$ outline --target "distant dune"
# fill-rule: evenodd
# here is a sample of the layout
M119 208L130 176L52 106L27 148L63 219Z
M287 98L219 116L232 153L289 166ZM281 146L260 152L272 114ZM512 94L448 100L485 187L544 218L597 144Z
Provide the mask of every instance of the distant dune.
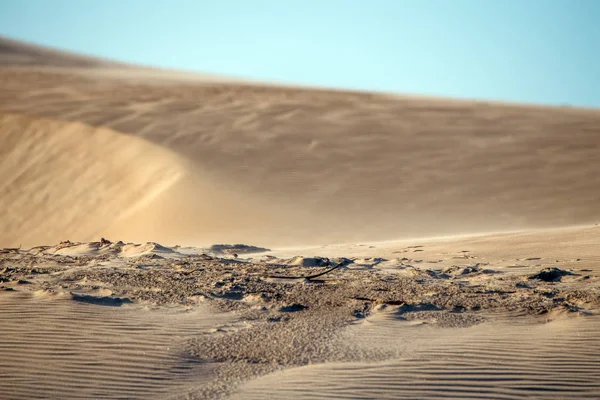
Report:
M134 67L0 39L0 370L0 397L13 399L60 398L302 399L441 398L599 398L600 338L600 110L460 101L251 83L222 77Z
M404 97L391 95L225 82L144 69L136 76L135 69L4 40L0 41L0 118L2 193L0 246L36 245L43 241L98 239L101 234L117 239L187 244L223 242L258 242L262 245L356 241L485 232L594 223L600 220L600 110L584 110L567 107L543 107Z
M82 55L75 54L45 47L30 43L13 40L8 38L0 37L0 66L33 67L67 67L71 68L78 67L103 67L118 66L123 67L125 64Z

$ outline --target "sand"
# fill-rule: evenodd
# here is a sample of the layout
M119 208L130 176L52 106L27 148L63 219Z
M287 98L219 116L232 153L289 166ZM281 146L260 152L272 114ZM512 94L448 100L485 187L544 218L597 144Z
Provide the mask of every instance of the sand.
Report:
M155 243L67 242L52 246L6 250L2 252L0 334L4 359L0 366L0 391L10 398L28 398L50 393L57 398L106 397L241 398L483 398L597 398L600 361L600 272L597 246L600 226L454 239L379 243L383 257L375 257L377 245L343 245L271 250L241 246L224 248L165 247ZM282 276L308 276L340 264L339 268L316 279L283 279ZM556 244L565 237L580 238L581 247L565 245L558 252ZM528 250L507 251L516 240L527 243Z
M543 107L417 98L388 95L221 82L186 78L166 80L161 70L155 80L146 68L143 72L144 82L129 79L136 74L129 66L118 80L115 67L84 68L74 60L70 68L46 58L47 64L0 67L0 113L84 124L91 129L108 129L127 138L139 138L188 161L186 180L160 193L149 207L130 213L127 219L118 214L82 232L66 232L50 222L43 228L61 239L96 241L99 234L137 242L153 241L185 245L258 241L266 246L285 246L493 232L600 222L600 162L597 158L600 111L562 107ZM27 238L29 227L0 240L5 246L39 245L45 238ZM38 188L29 193L25 184L13 188L26 196L38 194ZM101 196L92 190L84 193L93 201ZM102 148L94 159L103 158Z
M0 39L0 249L0 397L5 398L440 398L599 398L600 360L600 158L600 110L450 100L277 85L137 67ZM305 280L334 266L328 274Z

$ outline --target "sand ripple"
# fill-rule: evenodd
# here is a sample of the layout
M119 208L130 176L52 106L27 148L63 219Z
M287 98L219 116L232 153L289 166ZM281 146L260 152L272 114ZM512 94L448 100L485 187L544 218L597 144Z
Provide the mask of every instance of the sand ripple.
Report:
M397 321L376 321L357 328L351 333L366 344L397 347L404 356L383 363L335 363L304 367L273 374L246 384L234 399L286 398L303 399L467 399L520 399L524 398L549 399L584 398L597 399L600 394L600 316L581 318L558 318L553 322L533 324L518 320L479 325L471 328L432 330L423 325L408 324Z
M180 394L212 377L211 366L190 360L182 355L178 345L185 337L208 330L226 322L227 318L202 311L185 312L181 311L153 310L139 306L108 306L74 301L68 296L40 296L23 293L0 295L0 391L2 399L60 398L65 399L90 398L160 398L176 392Z

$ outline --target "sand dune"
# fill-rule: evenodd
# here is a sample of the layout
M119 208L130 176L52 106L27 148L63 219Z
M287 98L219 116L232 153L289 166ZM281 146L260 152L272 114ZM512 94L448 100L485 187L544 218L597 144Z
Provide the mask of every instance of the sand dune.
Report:
M250 83L219 77L135 67L43 48L0 38L0 354L0 397L11 399L40 398L171 398L194 399L235 398L599 398L600 316L600 111L436 99ZM244 243L273 249L236 245L209 246L215 243Z
M209 228L202 228L207 215L219 215L223 224L232 227L230 237L224 231L218 240L247 242L268 230L275 232L264 245L368 240L560 226L595 222L600 219L600 171L599 150L600 111L561 107L539 107L401 97L379 94L203 82L190 80L172 81L167 85L144 72L144 82L113 78L119 73L113 67L109 76L83 74L69 68L31 69L28 65L1 69L0 112L83 123L146 139L191 161L198 174L185 185L205 187L206 176L221 186L227 200L240 196L254 209L251 214L273 216L246 223L230 215L238 206L220 207L221 200L202 206L197 205L198 191L188 197L164 192L160 215L156 215L153 223L161 226L161 238L144 236L145 228L126 231L128 240L173 242L185 238L190 245L206 239ZM118 236L121 227L109 231ZM166 204L178 199L176 207ZM130 68L123 76L133 76ZM86 240L88 235L71 239ZM136 225L148 220L140 217Z
M91 238L110 225L112 221L125 217L145 205L180 179L186 171L178 162L176 156L141 139L122 135L105 128L93 128L83 124L9 115L0 116L0 138L2 142L0 172L3 177L0 187L0 203L2 226L0 241L8 246L19 245L29 246L56 242L57 238L67 239L77 237Z
M0 116L0 139L4 144L1 150L0 174L6 178L0 185L3 195L0 199L3 228L0 234L0 242L7 246L31 246L55 242L57 237L63 240L99 240L101 236L132 238L153 238L160 241L190 243L189 237L205 241L243 240L262 223L274 225L273 213L282 217L285 213L262 209L266 204L244 198L199 171L188 161L169 150L152 144L143 139L121 134L107 128L94 128L84 124L12 115ZM268 239L273 232L261 235L256 239ZM282 225L279 232L287 228Z

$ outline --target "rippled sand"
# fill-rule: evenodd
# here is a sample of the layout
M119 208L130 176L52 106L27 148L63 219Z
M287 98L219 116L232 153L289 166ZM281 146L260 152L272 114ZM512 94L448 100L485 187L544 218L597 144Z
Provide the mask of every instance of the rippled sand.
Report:
M546 107L426 98L273 85L125 65L0 39L0 248L0 373L1 399L150 398L409 398L430 399L449 398L538 399L599 398L600 300L600 110Z

